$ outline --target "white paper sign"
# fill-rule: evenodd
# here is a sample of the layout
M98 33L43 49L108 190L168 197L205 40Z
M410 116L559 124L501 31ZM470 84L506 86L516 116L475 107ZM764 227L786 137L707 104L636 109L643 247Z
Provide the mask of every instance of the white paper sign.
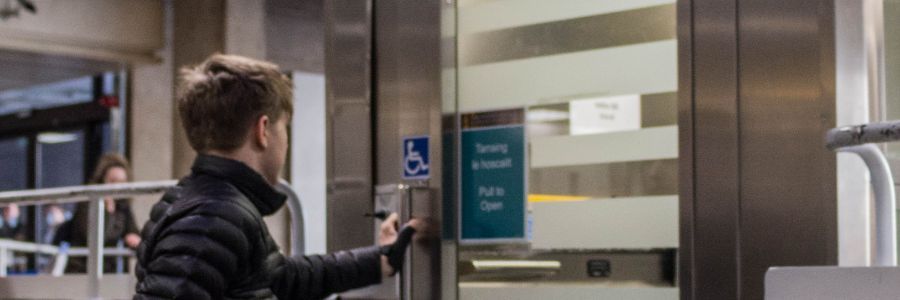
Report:
M601 97L589 98L574 100L569 103L570 115L570 134L575 135L590 134L619 131L636 130L641 128L641 100L640 95L620 95L622 96Z

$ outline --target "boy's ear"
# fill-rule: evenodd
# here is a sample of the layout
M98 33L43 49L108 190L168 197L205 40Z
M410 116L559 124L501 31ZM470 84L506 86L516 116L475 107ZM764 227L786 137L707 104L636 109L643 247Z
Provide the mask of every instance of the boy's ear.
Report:
M253 140L260 148L265 149L268 147L268 127L271 125L268 116L263 115L257 119L253 126L252 133L253 131Z

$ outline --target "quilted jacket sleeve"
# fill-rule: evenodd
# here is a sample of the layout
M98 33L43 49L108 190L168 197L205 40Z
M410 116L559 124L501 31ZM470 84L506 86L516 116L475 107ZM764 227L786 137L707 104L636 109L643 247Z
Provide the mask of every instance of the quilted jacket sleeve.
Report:
M315 255L300 257L283 258L275 269L272 289L279 299L321 299L332 294L381 282L381 257L378 246L373 246L345 251L341 251L326 255Z
M229 280L242 277L243 265L251 254L251 246L246 235L240 226L246 219L234 205L223 203L203 207L169 222L162 221L148 223L143 233L144 239L138 250L139 263L136 271L139 281L134 299L223 299L229 286ZM158 210L165 210L167 205L161 201L153 210L152 215Z

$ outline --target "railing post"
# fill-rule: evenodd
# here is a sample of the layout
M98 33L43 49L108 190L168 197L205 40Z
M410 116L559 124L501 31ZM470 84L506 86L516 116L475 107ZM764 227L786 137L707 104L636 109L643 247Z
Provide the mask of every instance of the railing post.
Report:
M875 207L874 211L875 215L875 255L872 259L871 266L897 266L896 205L896 200L894 182L889 165L884 155L877 146L870 144L839 148L838 151L855 153L861 157L869 169L871 182L873 190Z
M88 261L89 299L100 299L100 283L103 273L103 249L105 237L104 236L104 216L105 205L103 197L92 201L89 210L88 235L88 244L89 252Z
M0 247L0 277L6 277L7 275L7 270L9 263L8 258L9 254L6 248L7 247Z

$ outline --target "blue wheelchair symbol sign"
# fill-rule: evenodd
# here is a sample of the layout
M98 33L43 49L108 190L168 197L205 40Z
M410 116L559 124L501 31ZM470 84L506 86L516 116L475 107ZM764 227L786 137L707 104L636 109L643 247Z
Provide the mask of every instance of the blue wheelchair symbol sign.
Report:
M403 140L403 179L425 179L429 178L429 136L420 136L418 137L405 137Z

